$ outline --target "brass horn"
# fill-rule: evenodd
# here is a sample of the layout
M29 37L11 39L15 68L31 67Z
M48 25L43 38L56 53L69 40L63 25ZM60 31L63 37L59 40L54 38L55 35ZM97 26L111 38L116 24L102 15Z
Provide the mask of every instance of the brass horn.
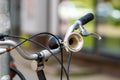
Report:
M84 41L83 40L82 36L79 34L75 32L74 32L70 33L70 35L65 39L64 43L66 51L69 52L69 51L76 52L80 51L83 46Z

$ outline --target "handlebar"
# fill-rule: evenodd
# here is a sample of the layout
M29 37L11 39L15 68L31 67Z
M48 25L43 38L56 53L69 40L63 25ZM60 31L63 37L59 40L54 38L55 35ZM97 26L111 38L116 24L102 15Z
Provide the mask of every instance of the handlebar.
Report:
M45 50L43 50L39 52L33 54L29 54L24 51L19 45L18 47L16 47L16 49L22 57L28 60L34 60L38 59L39 55L45 60L49 58L51 55L55 54L60 52L60 49L59 48L50 50L51 51ZM12 40L6 40L4 41L0 41L0 46L5 45L15 46L18 44L14 41ZM0 48L0 54L2 54L8 51L10 51L10 48ZM53 53L54 54L52 54L52 53Z
M77 27L79 25L84 25L90 21L94 19L94 15L91 13L87 13L87 14L77 20L70 28L72 28L70 31ZM69 31L69 30L68 29L68 31Z
M94 19L94 15L91 13L89 13L84 16L78 19L73 25L68 28L70 29L68 29L65 37L66 37L77 27L79 26L77 25L83 25Z

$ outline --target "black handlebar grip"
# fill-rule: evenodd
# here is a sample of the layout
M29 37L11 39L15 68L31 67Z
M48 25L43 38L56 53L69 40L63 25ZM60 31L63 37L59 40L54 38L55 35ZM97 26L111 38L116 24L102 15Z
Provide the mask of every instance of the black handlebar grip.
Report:
M89 13L79 19L77 20L81 21L82 25L83 25L94 19L94 15L91 13Z

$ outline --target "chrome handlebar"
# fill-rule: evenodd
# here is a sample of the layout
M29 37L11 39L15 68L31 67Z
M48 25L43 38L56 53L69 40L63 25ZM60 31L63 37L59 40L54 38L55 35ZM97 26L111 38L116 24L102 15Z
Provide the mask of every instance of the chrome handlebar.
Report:
M49 51L48 50L42 50L43 51L37 52L36 54L34 53L34 54L29 54L23 50L20 46L16 47L16 50L19 52L20 55L24 58L29 60L35 60L38 59L39 55L41 55L42 58L45 60L48 59L51 55L56 54L60 52L60 48L57 48L57 49L53 49ZM3 45L16 46L18 44L14 41L13 40L4 40L4 41L0 41L0 46L3 46ZM0 54L6 53L4 53L10 51L10 48L0 48ZM51 52L53 52L51 53ZM52 54L52 53L54 53Z

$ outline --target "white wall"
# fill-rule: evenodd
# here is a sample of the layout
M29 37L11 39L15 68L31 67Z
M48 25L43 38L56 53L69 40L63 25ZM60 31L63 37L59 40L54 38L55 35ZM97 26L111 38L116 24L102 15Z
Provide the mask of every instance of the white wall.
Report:
M33 34L41 32L50 32L54 34L57 34L59 29L58 22L58 13L57 8L59 1L60 0L22 0L21 3L21 27L22 25L21 29L23 33L24 32L28 33Z
M22 0L21 3L21 28L22 32L25 32L31 34L40 33L38 32L43 32L47 31L47 9L46 11L47 7L47 0Z

